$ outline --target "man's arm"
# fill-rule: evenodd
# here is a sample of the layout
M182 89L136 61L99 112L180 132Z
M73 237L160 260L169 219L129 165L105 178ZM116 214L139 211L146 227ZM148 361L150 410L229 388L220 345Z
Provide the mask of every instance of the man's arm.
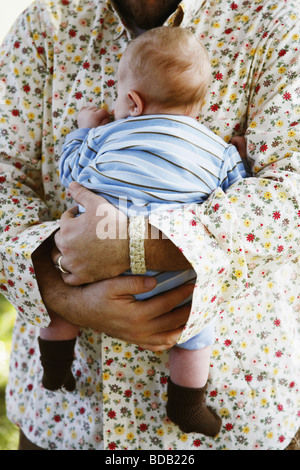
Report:
M135 301L134 294L147 292L155 287L155 279L150 277L136 276L123 276L82 286L68 286L63 280L60 274L54 267L51 257L52 242L50 238L34 252L33 259L39 285L40 291L48 311L54 311L70 322L81 327L89 327L107 334L113 337L137 344L141 347L155 351L171 348L176 342L188 318L190 310L189 306L176 309L179 304L191 295L193 287L188 285L146 301Z

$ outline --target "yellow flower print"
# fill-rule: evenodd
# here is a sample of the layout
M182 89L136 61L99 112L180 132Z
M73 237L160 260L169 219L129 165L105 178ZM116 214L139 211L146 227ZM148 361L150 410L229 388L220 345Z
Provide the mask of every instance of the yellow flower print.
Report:
M229 371L229 367L228 364L224 364L221 368L222 373L227 373Z
M124 355L126 357L124 358L130 359L132 357L132 353L130 351L126 351Z
M241 278L243 274L243 271L239 270L235 270L235 275L237 278Z
M266 346L263 350L267 355L270 351L269 347Z
M104 68L106 74L110 74L109 75L114 73L114 67L110 66L106 66L105 69Z
M264 244L265 249L269 250L271 248L272 244L269 242L268 242Z
M66 135L70 133L70 128L66 126L65 126L61 128L61 135L65 136Z
M75 63L79 63L81 61L81 57L77 55L77 56L74 57L73 60Z
M92 80L88 78L86 78L84 83L86 83L84 84L88 87L91 87L93 84L93 80Z
M143 374L144 370L142 367L139 366L134 369L134 373L137 375L139 375Z
M264 193L263 197L268 200L272 199L272 195L270 191L268 191Z
M282 127L284 124L282 120L277 120L279 121L275 121L277 122L275 123L277 127Z
M77 437L77 432L74 430L70 432L72 433L70 434L71 438L75 440Z
M99 94L101 91L101 87L97 86L94 88L94 93L97 94Z
M231 397L235 397L237 394L238 393L234 390L230 390L229 395Z
M184 435L181 435L180 440L184 442L187 441L188 437L186 434L182 434Z
M67 49L65 50L69 53L72 53L74 50L74 46L71 44L67 44L65 48Z
M47 435L49 438L52 434L52 430L50 429L48 429L47 434Z
M245 426L242 431L244 434L248 434L250 432L250 428L247 426Z
M281 74L284 74L286 71L286 67L282 66L278 68L278 72Z
M249 127L252 128L256 128L257 126L257 122L255 121L253 121L251 122Z
M123 349L121 345L118 344L113 346L113 351L117 353L123 352L122 351Z
M69 108L67 112L68 112L69 115L73 115L75 113L75 109L73 108Z
M135 416L139 418L143 416L144 414L142 409L138 408L137 407L134 411Z
M294 137L296 134L297 133L293 130L291 130L288 132L288 136L290 137Z
M268 439L272 439L273 437L273 433L272 432L268 432L270 433L266 433L268 434L266 435Z
M110 376L110 374L108 373L103 373L103 380L106 380L104 381L109 380Z
M29 120L31 120L35 118L35 114L32 112L31 112L27 114Z
M127 440L131 441L132 440L133 440L135 436L133 436L135 435L131 432L127 434Z
M250 227L251 225L251 221L249 219L245 219L244 221L244 225L247 227Z
M151 392L149 390L145 390L143 393L143 394L145 398L149 398L151 396Z
M124 426L118 426L115 428L115 432L117 435L121 435L124 434Z
M292 37L292 38L294 41L298 41L300 36L298 34L294 34Z
M227 418L229 415L230 414L228 409L227 408L223 408L220 410L220 414L223 418Z
M219 350L213 350L212 352L212 356L215 358L217 358L220 354Z
M160 428L156 431L157 435L162 436L164 435L164 430L161 428Z
M245 77L247 75L248 71L247 67L242 67L240 70L239 74L240 78Z
M238 96L234 93L232 94L231 94L229 98L230 98L231 101L234 101L237 97Z

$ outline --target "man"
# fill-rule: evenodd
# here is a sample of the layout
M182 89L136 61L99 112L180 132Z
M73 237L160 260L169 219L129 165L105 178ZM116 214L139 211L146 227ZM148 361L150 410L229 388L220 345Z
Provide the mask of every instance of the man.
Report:
M299 96L299 22L296 3L248 2L242 5L225 0L218 3L198 1L89 1L80 5L67 0L60 2L38 1L21 17L2 48L1 77L6 86L1 115L1 225L2 291L15 305L19 314L14 331L11 374L7 392L7 408L10 419L19 424L27 439L42 449L248 449L283 449L297 431L297 382L299 374L299 340L296 315L300 308L298 275L299 235ZM190 294L188 287L143 303L134 302L132 295L153 288L141 277L100 280L118 275L129 267L127 221L96 196L75 185L71 194L61 187L57 173L57 162L65 135L75 126L76 111L91 102L112 111L115 98L115 74L119 58L132 36L163 22L192 29L202 40L210 53L215 78L204 109L204 122L227 141L235 134L247 133L248 153L256 176L232 187L226 194L218 191L204 204L150 219L151 223L173 240L145 240L146 268L172 270L185 268L190 262L198 275L190 316L181 339L202 328L207 317L218 316L216 345L211 369L214 387L208 390L207 398L223 418L224 426L215 440L198 435L181 433L165 416L165 400L168 354L165 350L175 344L189 315L188 308L173 309ZM51 394L41 387L41 369L37 349L37 335L40 326L47 326L49 309L82 327L77 346L74 368L77 379L77 392ZM117 221L121 240L99 240L95 233L107 209L113 222ZM54 233L59 227L56 220L63 213L61 227L55 239L64 269L71 273L62 275L55 268L50 255ZM77 219L73 208L74 200L86 207L86 213ZM223 283L223 271L231 275L232 283Z

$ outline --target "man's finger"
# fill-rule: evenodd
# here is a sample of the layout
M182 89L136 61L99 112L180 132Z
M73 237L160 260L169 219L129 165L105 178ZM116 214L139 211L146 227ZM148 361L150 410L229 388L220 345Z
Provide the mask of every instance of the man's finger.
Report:
M74 206L63 213L60 220L63 221L68 219L72 219L76 217L79 211L78 210L78 206Z
M153 277L143 276L139 276L121 276L103 281L111 284L110 291L113 295L117 297L125 295L135 295L147 292L152 290L156 285L156 279Z
M80 184L76 182L72 182L69 187L70 192L73 199L79 204L84 207L86 207L90 202L96 198L97 198L97 204L99 204L103 199L103 202L107 202L105 199L86 188Z

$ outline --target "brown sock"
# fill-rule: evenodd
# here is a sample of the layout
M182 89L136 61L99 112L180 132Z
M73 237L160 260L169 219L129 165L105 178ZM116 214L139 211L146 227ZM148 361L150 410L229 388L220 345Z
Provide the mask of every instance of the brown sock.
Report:
M179 426L180 430L187 433L192 432L200 433L214 438L219 432L221 428L222 420L214 411L206 406L204 401L207 384L202 388L187 388L173 383L169 377L168 384L168 392L167 415L169 419Z
M76 338L64 341L56 341L44 340L39 337L38 339L41 356L40 357L44 372L43 374L42 383L45 388L51 391L55 391L63 388L69 391L74 391L76 384L75 379L72 373L71 369L74 356L74 351Z

